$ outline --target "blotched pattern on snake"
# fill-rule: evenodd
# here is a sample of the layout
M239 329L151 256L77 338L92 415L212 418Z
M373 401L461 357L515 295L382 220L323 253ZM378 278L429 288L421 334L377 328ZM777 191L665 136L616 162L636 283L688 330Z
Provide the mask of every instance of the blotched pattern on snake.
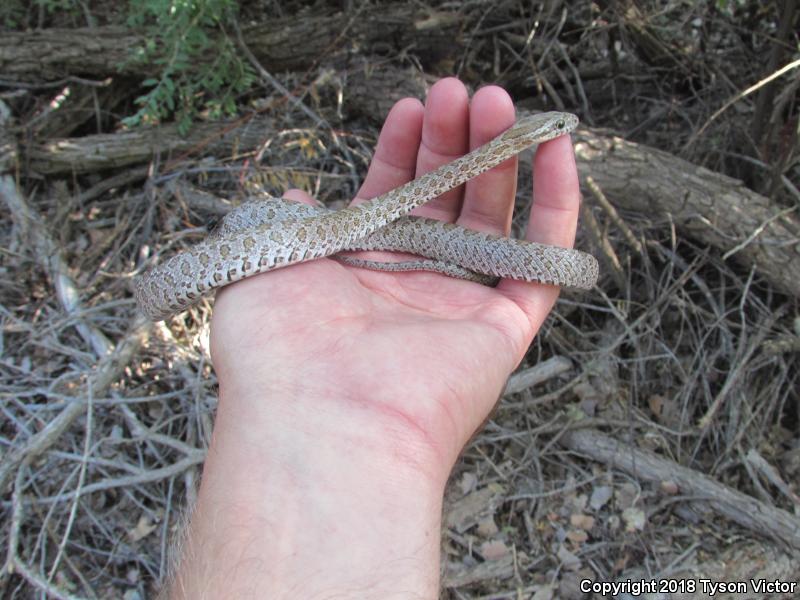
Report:
M424 269L485 283L507 278L585 289L592 288L598 276L598 265L594 257L583 252L488 234L425 218L405 216L413 209L477 176L531 146L574 131L578 118L569 113L549 112L524 117L496 138L458 159L371 200L336 211L276 199L247 202L227 215L218 229L197 245L171 258L134 280L134 295L141 310L154 321L164 319L189 307L212 290L259 273L323 257L329 257L346 250L390 250L414 253L428 259L401 263L379 263L344 257L335 257L346 263L375 269L396 271Z

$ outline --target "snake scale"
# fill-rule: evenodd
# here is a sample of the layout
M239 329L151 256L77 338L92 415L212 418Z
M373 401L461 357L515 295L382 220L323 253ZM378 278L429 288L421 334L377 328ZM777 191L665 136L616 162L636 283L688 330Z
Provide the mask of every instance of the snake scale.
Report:
M351 250L388 250L409 252L426 257L417 261L398 263L379 263L348 257L335 257L348 264L382 270L431 270L488 284L500 277L585 289L592 288L598 276L598 264L593 256L579 251L497 236L426 218L405 216L413 209L477 176L531 146L574 131L578 118L570 113L548 112L524 117L503 133L479 148L439 168L371 200L337 211L281 200L247 202L227 215L218 229L197 245L170 258L134 280L134 295L141 310L152 320L162 320L187 308L211 291L255 274Z

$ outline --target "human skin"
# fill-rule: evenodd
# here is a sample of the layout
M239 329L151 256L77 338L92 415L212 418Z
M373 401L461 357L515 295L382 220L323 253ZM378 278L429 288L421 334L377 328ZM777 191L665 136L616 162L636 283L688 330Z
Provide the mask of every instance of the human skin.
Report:
M218 413L196 505L189 524L181 560L168 591L172 598L438 598L442 499L449 472L465 444L486 418L558 296L557 287L504 280L495 288L424 272L394 273L369 271L322 259L251 277L218 292L211 325L211 354L219 382ZM435 83L424 106L412 98L398 102L387 117L366 179L354 203L381 194L488 141L514 123L514 105L501 88L484 87L470 100L464 85L452 77ZM573 245L580 200L577 171L569 135L541 144L534 159L534 201L526 239L566 247ZM517 159L512 159L414 212L480 230L508 234L516 189ZM313 202L306 194L294 189L284 197L303 202Z

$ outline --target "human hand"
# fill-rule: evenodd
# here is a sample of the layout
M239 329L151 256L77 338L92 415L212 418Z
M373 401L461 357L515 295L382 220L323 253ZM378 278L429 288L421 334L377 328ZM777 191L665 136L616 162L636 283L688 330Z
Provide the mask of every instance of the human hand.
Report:
M325 258L250 278L219 291L212 320L212 357L220 385L219 409L199 502L200 512L235 506L234 523L225 527L246 534L250 550L279 561L281 573L270 572L271 582L284 578L319 590L338 589L333 573L344 573L353 586L365 585L362 576L374 576L385 564L402 565L402 575L391 569L384 574L394 586L399 577L422 596L435 589L437 579L439 506L447 475L465 443L485 419L558 296L557 287L504 280L494 289L428 272L387 273L349 267ZM502 89L490 86L477 92L470 103L463 84L447 78L432 87L425 107L412 98L398 102L387 117L366 179L355 202L377 196L488 141L514 123L514 105ZM578 176L568 135L540 145L535 158L534 203L526 238L543 243L572 247L579 208ZM516 188L516 157L418 209L415 213L486 231L508 235ZM253 521L292 547L310 565L318 558L328 565L324 582L313 580L298 564L284 564L285 552L263 547L261 537L250 538ZM303 532L286 530L277 516L288 502L303 505ZM346 529L358 543L357 558L341 551L336 533ZM219 525L193 522L194 535L218 540ZM304 203L313 200L295 189L284 196ZM293 489L288 499L275 497Z
M518 364L558 295L557 287L505 280L494 289L426 272L390 273L347 267L330 260L318 260L245 280L220 292L214 312L212 353L221 385L258 386L285 391L294 386L313 396L341 389L344 396L364 396L376 413L395 420L404 429L412 429L435 458L431 467L445 476L462 447L490 411L512 369ZM488 141L515 122L512 102L505 92L493 86L479 91L469 106L466 91L459 81L446 78L432 88L426 109L412 98L399 102L387 118L367 177L354 203L377 196ZM536 158L535 201L527 239L569 247L573 245L579 202L578 178L568 136L541 146ZM414 212L480 230L508 235L516 188L517 160L511 160ZM285 197L312 204L312 198L295 189Z

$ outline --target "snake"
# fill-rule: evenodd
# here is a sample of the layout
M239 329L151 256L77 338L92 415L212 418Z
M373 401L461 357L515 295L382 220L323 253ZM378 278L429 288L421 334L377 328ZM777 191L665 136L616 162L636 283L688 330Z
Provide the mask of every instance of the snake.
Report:
M432 271L493 286L501 277L580 289L591 289L596 283L599 267L593 255L580 251L495 235L428 218L408 215L412 210L490 169L529 147L572 132L577 127L578 118L569 112L545 112L525 116L489 142L454 160L375 198L337 210L280 199L257 199L245 202L226 215L218 227L202 241L133 278L133 293L140 310L153 321L164 320L185 310L216 289L257 274L325 257L332 257L352 266L388 271ZM380 262L339 255L342 251L385 250L411 253L423 258L402 262Z

